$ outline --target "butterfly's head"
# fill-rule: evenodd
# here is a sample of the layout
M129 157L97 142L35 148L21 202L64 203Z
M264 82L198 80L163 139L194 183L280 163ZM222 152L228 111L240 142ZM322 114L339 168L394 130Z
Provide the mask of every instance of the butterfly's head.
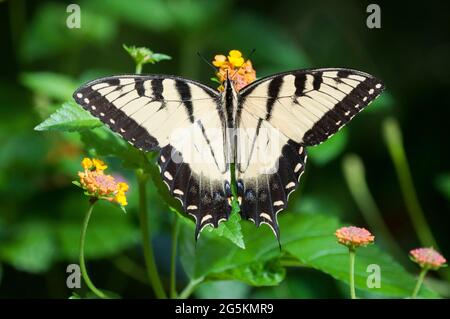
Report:
M224 91L228 90L226 89L228 88L232 88L233 86L232 79L230 79L230 74L228 70L227 71L227 72L225 80L223 83L224 87Z

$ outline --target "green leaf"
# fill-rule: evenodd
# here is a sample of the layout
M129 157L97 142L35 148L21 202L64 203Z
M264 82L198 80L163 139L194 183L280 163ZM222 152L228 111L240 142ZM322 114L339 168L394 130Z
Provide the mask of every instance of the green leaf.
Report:
M315 163L319 165L324 165L335 159L337 157L344 151L346 146L348 143L348 131L344 128L338 132L328 140L321 144L317 146L309 148L308 149L309 158Z
M89 113L73 102L66 102L54 113L48 118L41 123L35 127L35 130L40 131L50 130L55 131L79 131L94 128L103 125L100 121L89 114Z
M217 236L209 232L203 232L196 244L193 239L194 225L184 219L181 227L180 252L181 261L188 276L193 280L204 277L217 277L222 273L228 272L235 268L247 266L256 263L263 263L281 255L277 241L269 227L263 227L256 229L254 225L247 221L243 221L241 225L246 243L246 250L242 249L226 238ZM241 275L240 280L243 279Z
M165 54L159 53L155 53L149 49L145 47L139 47L131 46L129 47L124 44L123 43L123 48L128 52L133 59L136 65L143 65L149 63L155 64L156 63L163 60L170 60L173 59L169 56Z
M225 280L229 279L236 280L246 283L253 286L273 286L277 285L284 280L286 273L285 268L281 265L280 261L275 259L267 262L263 262L248 264L241 267L237 267L219 274L213 279Z
M72 295L67 299L83 299L80 295L74 292L72 292Z
M337 243L334 232L341 226L335 218L316 215L312 216L286 215L279 228L283 231L283 249L293 256L303 265L322 271L343 282L349 283L349 277L348 273L349 263L348 249ZM371 245L364 248L359 248L356 252L355 275L355 285L359 289L382 295L393 297L409 297L416 282L415 277L407 273L403 267L375 245ZM369 288L366 283L369 273L366 268L370 265L376 265L380 267L381 273L381 288ZM423 289L423 297L436 297L437 295L429 290Z
M254 225L247 222L241 223L246 245L245 251L226 240L208 233L201 237L195 246L192 236L193 226L185 223L181 231L181 245L180 249L181 261L188 276L194 280L203 277L207 280L217 278L234 279L252 283L255 277L252 272L239 271L234 269L241 269L259 263L267 265L261 268L267 270L270 263L287 258L304 267L312 267L348 284L348 252L346 248L338 244L334 235L335 230L341 226L335 218L317 214L313 215L287 214L281 214L279 220L280 224L282 252L280 252L277 241L268 227L261 227L257 229ZM389 297L409 297L416 282L415 277L407 273L404 268L373 244L369 247L358 249L356 257L356 288ZM368 289L366 282L368 275L367 266L371 264L378 264L381 269L381 288ZM437 295L428 289L424 288L421 293L423 297L436 297Z
M237 281L222 281L211 281L205 282L199 285L195 292L196 298L211 299L239 299L246 298L250 290L249 286L241 282Z
M448 199L450 199L450 173L447 173L440 175L436 180L435 184L439 191Z
M18 270L34 273L41 273L47 271L50 267L55 257L55 243L50 226L43 222L35 222L30 221L25 224L16 227L13 236L10 240L2 242L0 246L0 260L10 264Z
M154 62L159 62L165 60L170 60L173 58L170 56L165 54L159 53L154 53L151 57Z
M22 84L31 90L35 92L60 101L65 101L71 99L74 91L77 88L78 82L71 78L65 75L56 73L48 72L31 72L29 73L22 73L20 76L20 80Z
M115 156L122 160L125 167L134 169L139 168L148 169L149 163L145 154L145 153L137 149L131 145L122 138L105 126L101 126L91 130L86 130L79 132L81 136L81 139L86 146L94 151L97 156Z
M221 223L218 228L208 227L208 231L218 236L224 237L228 239L239 247L245 250L245 245L242 232L241 230L241 226L240 222L241 220L240 216L237 211L233 211L227 221Z

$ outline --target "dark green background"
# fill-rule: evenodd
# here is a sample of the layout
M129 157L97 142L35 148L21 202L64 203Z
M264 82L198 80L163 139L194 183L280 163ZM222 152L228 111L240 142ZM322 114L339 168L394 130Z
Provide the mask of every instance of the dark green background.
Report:
M366 1L171 1L166 4L161 1L81 1L82 28L70 30L65 27L67 1L30 1L16 0L0 2L1 50L0 111L0 297L68 297L70 292L65 286L65 266L76 261L78 238L86 203L79 189L70 184L79 169L79 160L87 154L78 138L69 133L38 133L32 129L58 107L67 95L63 89L71 86L62 81L55 81L63 87L52 96L30 84L28 74L45 71L61 74L77 85L101 75L134 73L133 62L122 48L122 44L144 46L172 56L173 60L144 66L144 73L165 73L189 77L212 85L212 70L197 57L197 50L210 60L216 54L237 48L246 54L256 48L252 61L259 77L291 69L319 67L348 67L374 74L385 82L388 96L384 102L358 117L346 130L348 141L337 154L325 163L311 159L300 192L290 207L338 215L343 221L359 225L366 225L346 186L341 167L343 155L350 152L360 155L366 167L368 183L388 225L405 252L420 245L408 217L394 169L382 137L381 124L386 117L395 116L401 125L407 154L418 195L430 225L444 255L450 256L450 245L448 240L449 202L440 186L444 174L449 172L449 127L450 71L449 8L445 2L428 1L420 6L409 2L381 2L382 29L367 29L366 24ZM98 211L93 232L97 234L89 253L91 274L100 287L108 287L126 297L147 296L148 287L126 276L115 267L124 255L143 265L136 224L136 195L131 188L129 215L111 224L107 223L122 212L105 204ZM294 269L289 271L287 278L279 287L255 288L229 283L219 287L209 286L200 290L196 296L279 297L343 297L345 288L324 274L311 270ZM164 278L168 274L171 216L150 185L151 224L158 264ZM110 158L112 169L123 174L134 185L132 174Z

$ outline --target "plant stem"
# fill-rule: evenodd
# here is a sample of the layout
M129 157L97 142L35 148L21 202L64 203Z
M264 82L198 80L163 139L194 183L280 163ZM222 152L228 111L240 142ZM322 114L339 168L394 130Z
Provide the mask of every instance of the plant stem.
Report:
M404 254L386 225L382 217L382 215L370 191L366 180L364 164L360 157L354 154L352 154L344 157L342 165L344 176L352 196L368 225L377 232L384 241L391 253L402 260L407 265L407 258L403 257Z
M187 299L197 287L204 279L204 277L199 278L194 280L191 280L181 293L179 294L178 299Z
M135 73L137 74L141 74L142 72L142 65L141 63L137 63L135 69Z
M422 269L419 275L416 285L412 294L412 298L416 298L418 293L419 292L425 277L428 271L428 268L422 268Z
M349 248L349 271L350 289L351 299L356 299L355 286L354 275L355 255L355 249L353 248Z
M94 294L100 298L105 299L110 298L100 290L96 288L90 279L86 268L84 254L85 239L88 225L94 206L98 199L92 197L89 202L89 206L84 218L81 235L80 242L80 247L79 262L83 279L88 287Z
M388 118L383 125L384 138L388 148L391 157L394 164L397 175L410 217L418 237L422 246L432 246L439 250L438 246L426 220L423 210L419 202L414 186L403 143L401 131L397 121L392 118Z
M147 270L147 274L155 294L158 299L166 299L167 297L165 292L162 286L155 262L153 248L151 244L151 240L150 231L148 224L147 202L146 189L146 184L148 180L148 175L144 173L142 169L137 169L136 174L138 182L139 194L139 216L142 239L142 243L144 252L144 257Z
M175 218L172 230L172 239L171 260L170 282L170 298L176 298L177 296L176 285L176 259L178 242L179 226L179 220L178 216L174 213L174 218Z

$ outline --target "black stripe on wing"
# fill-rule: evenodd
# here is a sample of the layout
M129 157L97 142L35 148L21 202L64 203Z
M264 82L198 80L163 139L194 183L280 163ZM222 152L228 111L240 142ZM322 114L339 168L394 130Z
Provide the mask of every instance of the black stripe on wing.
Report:
M334 68L336 69L321 69L297 70L278 74L258 80L240 90L240 101L237 112L238 118L245 104L246 99L251 97L257 87L266 83L268 88L264 96L254 96L258 98L266 97L266 115L259 114L259 117L271 121L275 100L283 98L291 98L293 103L292 107L300 107L311 113L311 119L315 119L312 124L304 133L302 139L297 141L309 146L320 144L334 134L378 96L385 88L383 82L369 74L355 70ZM307 100L312 100L322 106L321 115L317 116L318 109L309 105L312 101ZM285 82L286 76L294 76L293 82Z
M280 236L279 227L277 219L278 213L287 208L289 195L295 190L304 171L307 158L306 150L304 146L293 141L289 140L287 144L282 148L282 153L279 158L277 172L272 174L264 174L256 178L248 180L237 180L238 200L240 204L242 218L247 219L255 223L258 227L262 224L267 224L273 231L278 240Z
M195 234L196 241L201 231L208 225L215 227L219 226L220 222L228 220L231 210L231 189L228 181L213 181L206 176L193 173L188 164L183 162L182 154L176 151L170 144L161 149L158 161L161 175L171 194L182 203L183 208L186 213L194 217L196 225Z
M89 82L82 86L74 92L73 97L75 101L94 116L98 118L104 123L130 143L139 149L145 151L155 150L159 149L158 141L148 130L143 127L134 119L121 110L131 102L136 102L140 99L142 103L137 110L147 107L155 107L153 102L160 102L158 108L153 111L158 112L166 106L167 101L178 101L184 105L187 113L191 122L194 122L193 111L193 102L196 98L191 95L191 86L195 86L201 89L209 98L217 100L219 95L216 91L200 83L191 80L170 76L161 75L147 76L124 75L111 77L102 78ZM175 81L175 92L164 92L163 80ZM162 123L155 123L155 125L162 125ZM170 94L175 96L167 96Z
M158 141L144 128L122 111L114 106L114 104L107 99L106 96L101 94L91 87L96 84L88 83L77 90L73 95L75 101L94 116L98 118L112 130L120 135L131 144L140 150L147 151L158 149ZM126 86L126 94L129 93L130 86L132 86L131 90L136 89L138 93L141 92L138 82L126 84L121 84L118 78L108 78L103 80L106 86L113 86L118 88L112 91L123 90ZM118 98L122 96L121 94Z
M311 146L319 144L326 140L338 131L356 115L373 101L384 89L384 84L379 80L364 73L365 80L361 81L350 93L346 94L344 98L336 103L332 109L327 112L304 134L303 143L307 146ZM314 90L321 91L321 85L327 85L336 89L332 84L325 84L322 82L323 78L323 72L318 72L314 74ZM352 75L357 75L364 76L359 74L355 74L349 71L340 71L337 78L333 78L337 85L343 79Z

